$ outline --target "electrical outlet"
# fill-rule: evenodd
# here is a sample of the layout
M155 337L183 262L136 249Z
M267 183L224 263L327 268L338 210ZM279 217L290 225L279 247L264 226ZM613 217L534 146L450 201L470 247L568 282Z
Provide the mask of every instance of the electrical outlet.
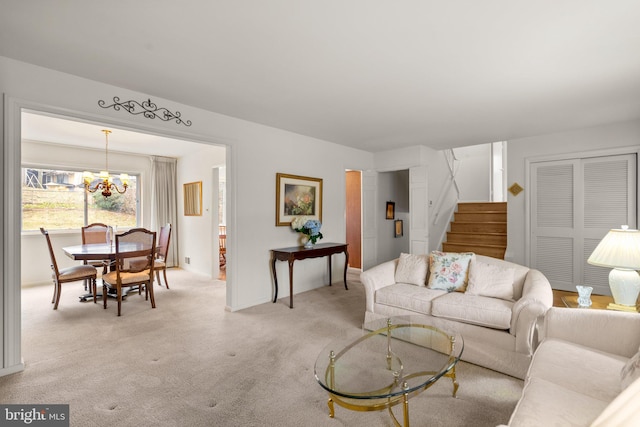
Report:
M185 257L185 264L190 264L190 257Z

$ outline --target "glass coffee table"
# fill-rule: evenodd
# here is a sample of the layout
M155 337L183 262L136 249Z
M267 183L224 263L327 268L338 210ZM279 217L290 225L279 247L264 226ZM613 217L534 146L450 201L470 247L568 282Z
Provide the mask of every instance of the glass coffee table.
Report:
M363 330L356 334L346 334L329 344L318 357L315 366L315 376L320 385L328 392L329 417L334 417L334 403L351 410L364 411L388 410L395 425L401 426L392 409L396 405L403 404L403 426L409 426L409 399L427 389L443 376L451 378L453 385L452 397L456 397L458 386L455 373L455 367L463 351L463 338L459 334L446 332L432 326L424 324L424 320L419 320L409 316L391 318L363 325Z

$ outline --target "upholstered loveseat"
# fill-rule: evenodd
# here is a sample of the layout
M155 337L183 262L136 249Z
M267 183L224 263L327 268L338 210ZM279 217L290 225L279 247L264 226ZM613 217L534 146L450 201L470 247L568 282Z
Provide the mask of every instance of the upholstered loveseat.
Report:
M461 333L465 343L462 359L521 379L525 377L537 343L536 320L552 306L553 296L551 287L545 276L537 270L502 260L474 254L448 254L435 251L428 255L415 255L401 254L400 258L383 263L361 273L361 280L365 288L366 300L365 322L392 316L411 315L425 316L430 325ZM458 262L452 262L452 255Z
M619 427L640 425L640 314L602 310L558 308L554 307L547 312L540 328L541 343L535 353L525 380L523 392L509 422L511 427L566 426Z

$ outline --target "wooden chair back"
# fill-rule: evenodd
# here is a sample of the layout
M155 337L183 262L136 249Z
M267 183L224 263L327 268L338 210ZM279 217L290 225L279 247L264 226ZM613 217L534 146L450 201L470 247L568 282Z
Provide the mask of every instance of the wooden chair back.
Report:
M48 231L41 227L40 229L41 233L45 236L47 244L51 262L51 268L53 271L55 275L56 279L60 276L59 271L54 252Z
M169 247L170 242L171 230L171 224L167 223L166 225L161 227L159 234L157 248L157 254L159 258L166 262L167 255Z
M111 227L101 223L94 223L89 225L82 228L82 244L106 243L110 243L108 241L107 233L110 231Z

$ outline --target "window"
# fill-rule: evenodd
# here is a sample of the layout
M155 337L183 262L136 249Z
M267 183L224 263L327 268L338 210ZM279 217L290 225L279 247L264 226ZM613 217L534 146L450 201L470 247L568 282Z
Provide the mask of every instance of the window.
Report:
M129 186L124 194L120 194L114 191L111 196L106 198L98 191L94 193L89 193L84 190L82 172L69 170L43 169L22 167L22 231L37 230L41 227L48 229L78 229L87 224L98 222L119 227L135 227L139 225L139 216L137 176L132 174L129 179ZM120 181L116 178L114 182L121 188Z

